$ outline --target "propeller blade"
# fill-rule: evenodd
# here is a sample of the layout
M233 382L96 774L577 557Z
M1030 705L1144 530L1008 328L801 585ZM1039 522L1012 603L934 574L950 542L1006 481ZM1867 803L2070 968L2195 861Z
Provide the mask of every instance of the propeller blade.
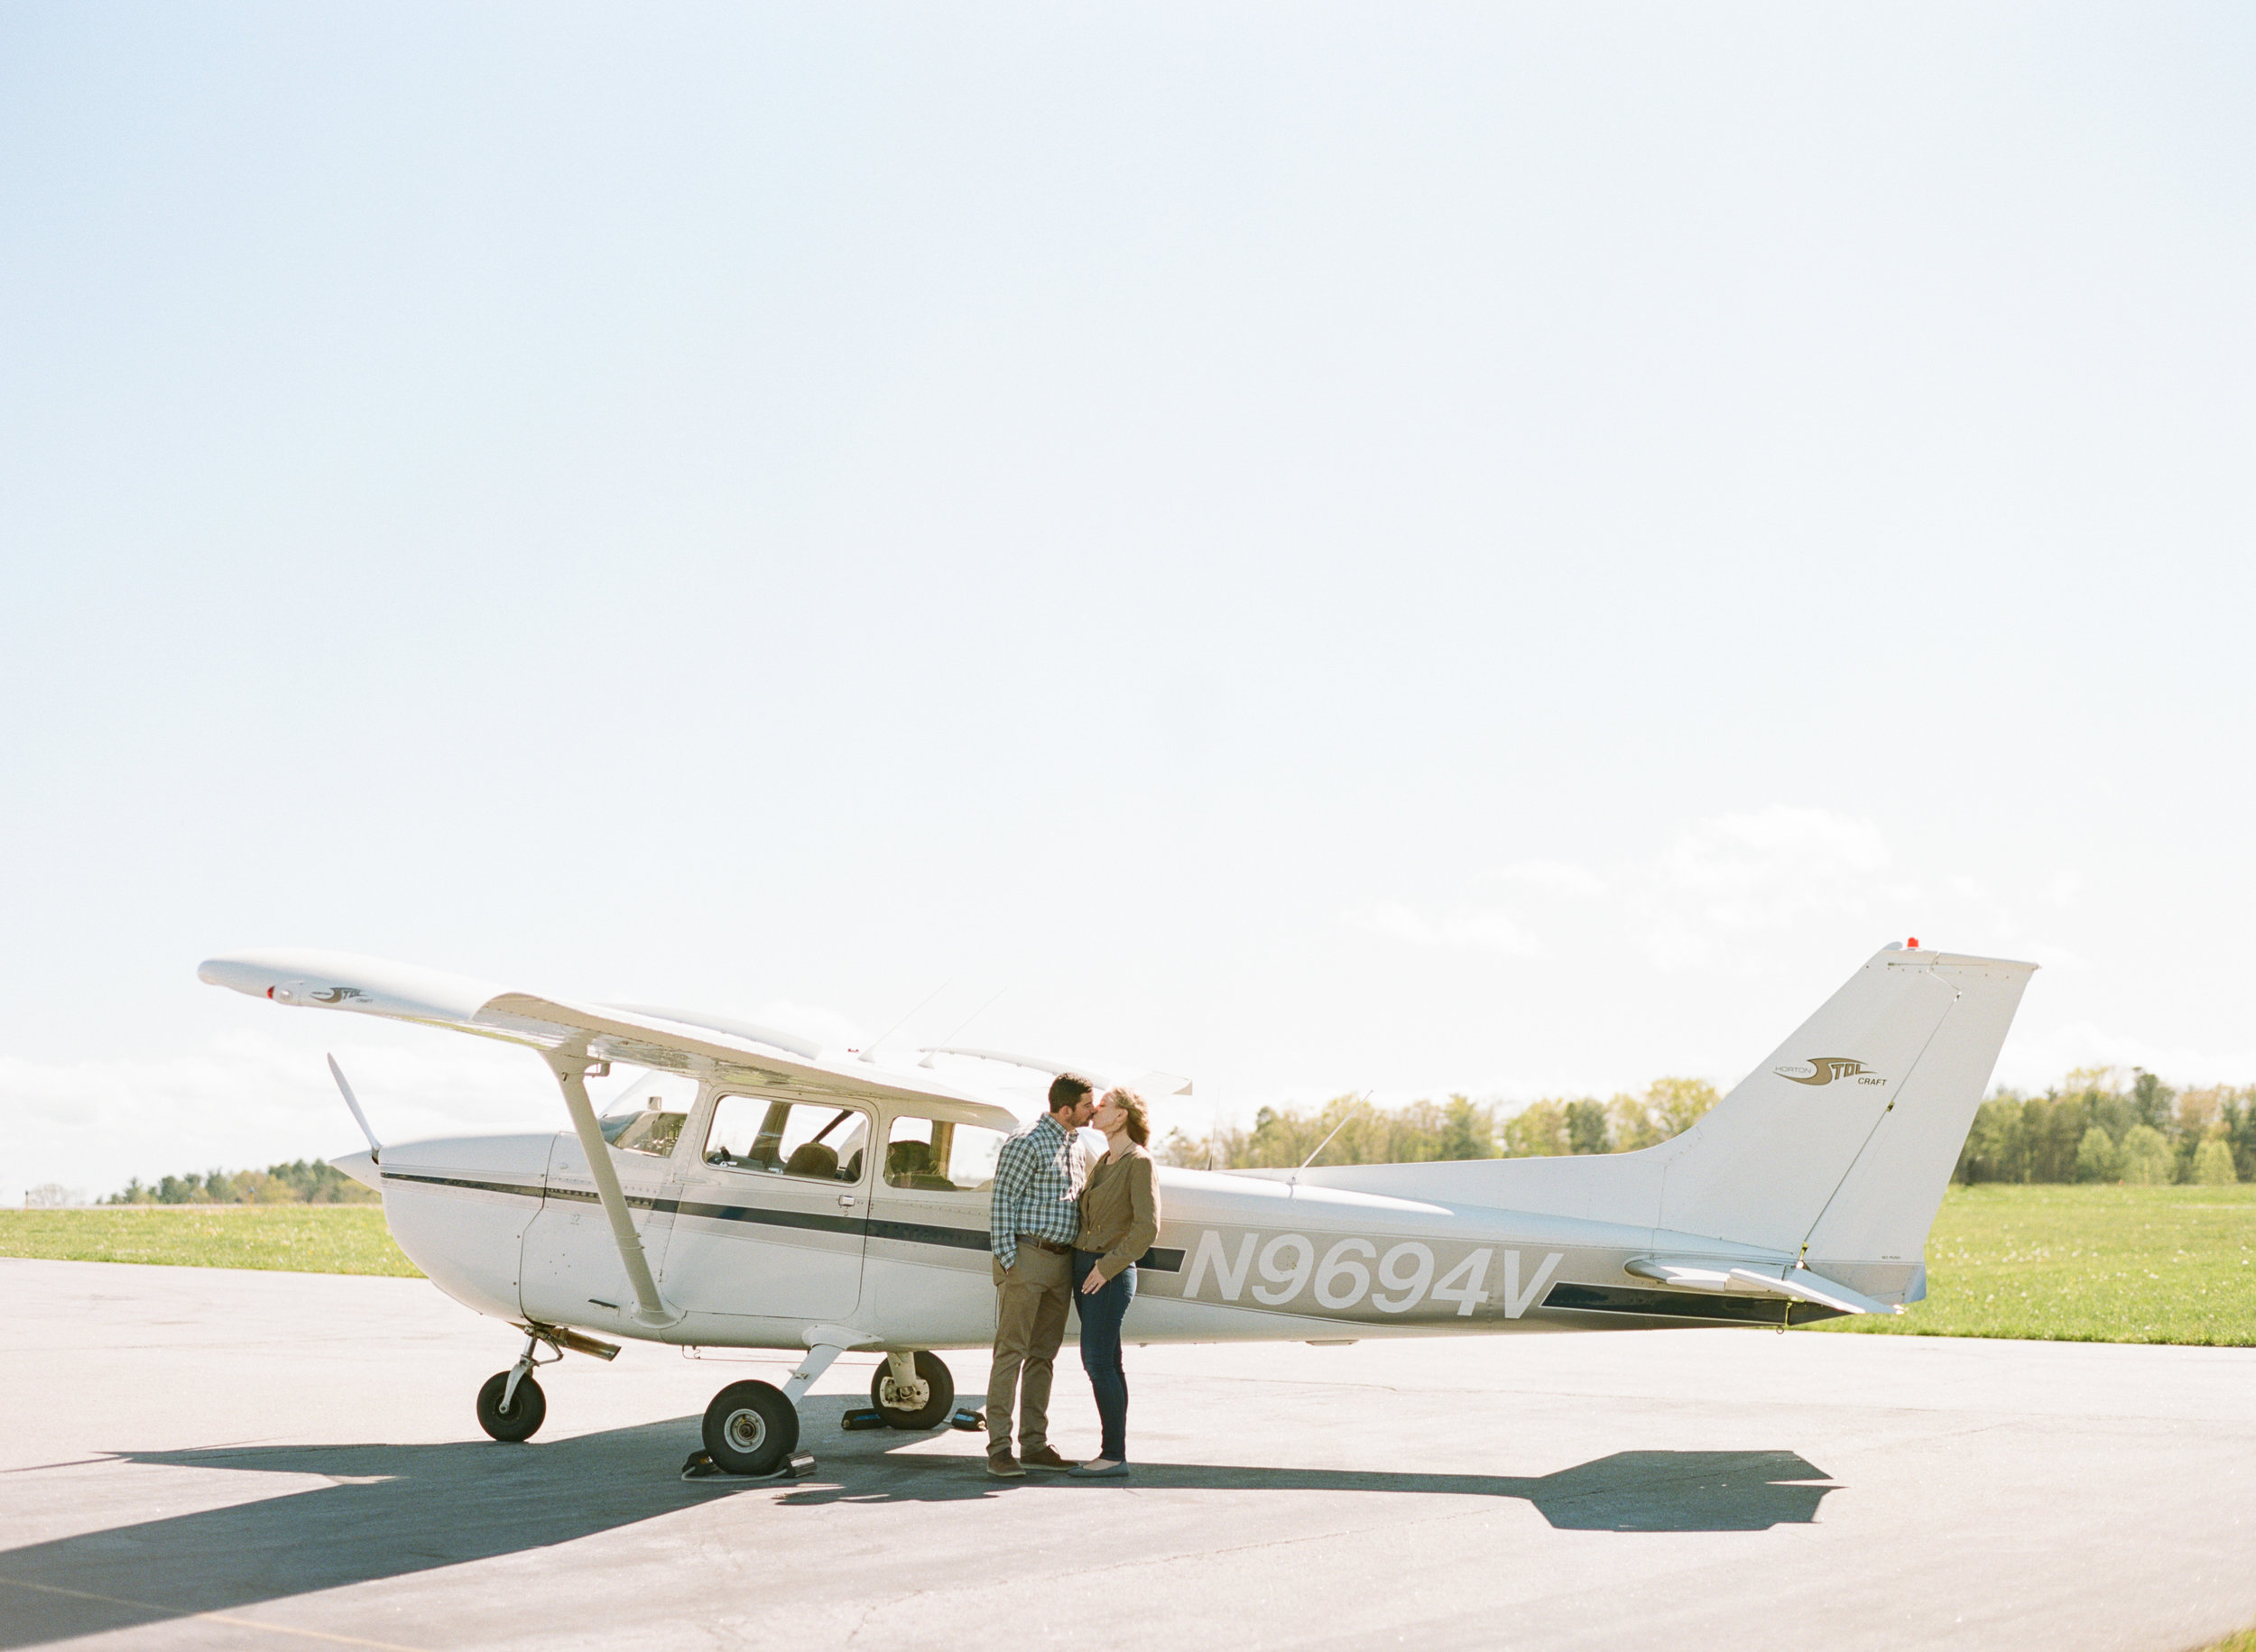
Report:
M382 1149L350 1085L332 1053L327 1056L328 1064L337 1086L369 1145L372 1160L380 1162Z

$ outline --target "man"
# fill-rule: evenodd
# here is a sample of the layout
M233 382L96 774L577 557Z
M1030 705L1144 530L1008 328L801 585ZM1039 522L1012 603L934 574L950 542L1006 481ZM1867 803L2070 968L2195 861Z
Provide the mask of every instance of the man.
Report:
M994 1275L998 1288L997 1324L985 1411L989 1435L988 1472L1001 1478L1023 1478L1024 1465L1065 1472L1075 1467L1047 1442L1047 1412L1055 1356L1061 1343L1070 1300L1072 1251L1080 1226L1078 1200L1086 1177L1086 1154L1077 1135L1096 1111L1095 1085L1078 1074L1058 1075L1049 1090L1049 1112L1006 1140L998 1156L989 1223ZM1011 1451L1013 1408L1021 1410L1018 1458Z

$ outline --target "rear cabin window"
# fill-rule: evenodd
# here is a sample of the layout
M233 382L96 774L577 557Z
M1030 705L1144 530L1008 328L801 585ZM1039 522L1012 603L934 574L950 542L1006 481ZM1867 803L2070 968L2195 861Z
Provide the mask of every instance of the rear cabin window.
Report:
M888 1186L909 1191L991 1193L998 1154L1005 1138L1003 1132L979 1126L926 1118L901 1117L892 1121L886 1149L884 1177Z
M861 1182L869 1135L867 1116L856 1109L741 1095L723 1095L717 1103L703 1154L706 1163L716 1167L847 1184Z

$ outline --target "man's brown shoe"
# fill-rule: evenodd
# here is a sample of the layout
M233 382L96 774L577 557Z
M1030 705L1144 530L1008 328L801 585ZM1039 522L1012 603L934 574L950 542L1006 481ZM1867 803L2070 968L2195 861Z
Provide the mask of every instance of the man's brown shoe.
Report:
M1026 1467L1065 1472L1079 1466L1076 1462L1063 1458L1052 1446L1046 1444L1041 1446L1022 1451L1022 1460Z
M990 1475L1000 1478L1024 1478L1024 1470L1007 1449L1003 1451L990 1453L987 1459L986 1471Z

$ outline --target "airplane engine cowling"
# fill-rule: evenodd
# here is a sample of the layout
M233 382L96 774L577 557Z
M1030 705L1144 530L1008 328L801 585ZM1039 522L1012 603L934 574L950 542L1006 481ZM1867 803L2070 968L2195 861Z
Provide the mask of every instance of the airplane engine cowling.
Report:
M509 1320L522 1318L521 1277L523 1237L541 1204L554 1135L534 1134L436 1140L384 1146L381 1165L386 1223L403 1252L444 1292L481 1314Z

